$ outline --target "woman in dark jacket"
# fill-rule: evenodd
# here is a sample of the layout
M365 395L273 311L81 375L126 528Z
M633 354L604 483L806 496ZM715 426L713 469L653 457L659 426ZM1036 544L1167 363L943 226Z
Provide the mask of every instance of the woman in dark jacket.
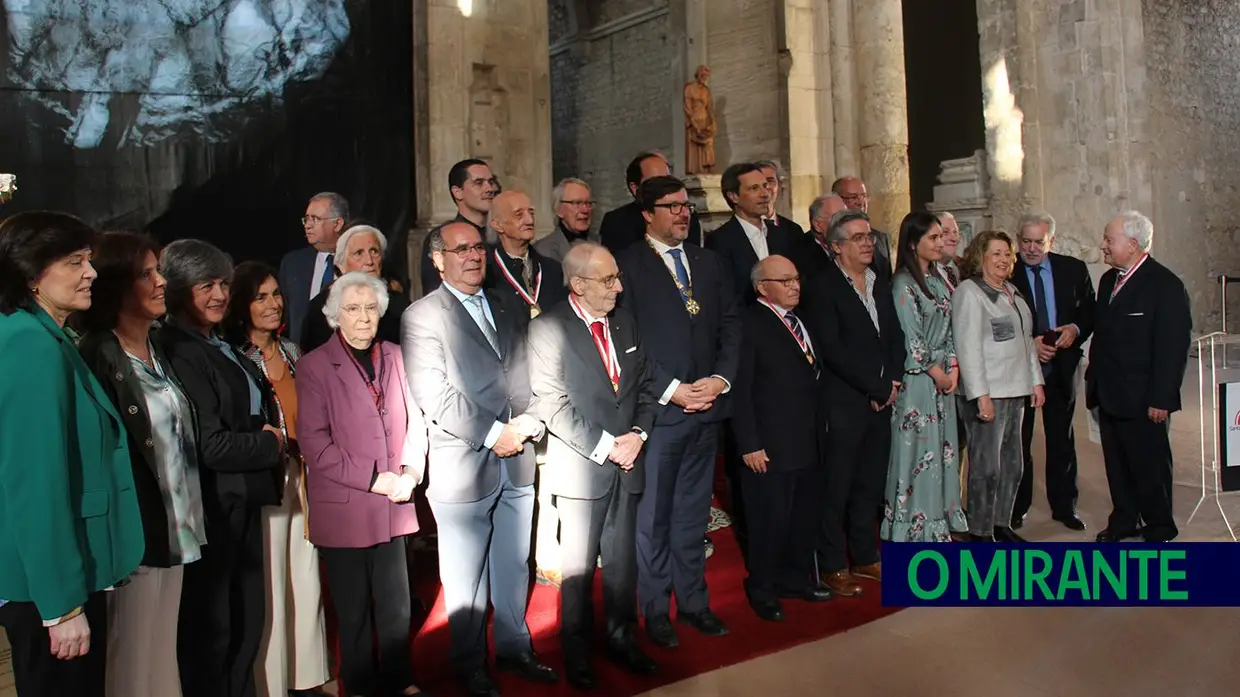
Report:
M78 347L124 421L146 544L142 565L112 599L108 644L108 694L115 697L177 697L181 694L176 645L184 566L198 560L207 541L195 441L195 419L191 406L161 346L152 339L151 326L165 314L165 281L158 269L158 248L153 239L133 233L117 232L103 235L95 251L96 278L91 307L80 316L84 335Z
M16 690L23 697L103 697L105 679L107 620L105 593L139 567L145 546L124 427L110 400L77 351L63 327L68 315L90 308L96 274L90 261L96 233L78 219L60 213L34 212L15 215L0 223L0 621L10 642Z
M217 334L228 300L232 266L228 255L200 240L178 240L168 245L161 254L160 268L167 281L166 302L170 320L158 333L172 365L197 413L199 432L199 461L208 540L201 560L185 569L178 645L182 689L185 697L242 697L255 694L253 666L258 653L265 617L261 507L279 505L285 437L274 421L270 387L254 365Z

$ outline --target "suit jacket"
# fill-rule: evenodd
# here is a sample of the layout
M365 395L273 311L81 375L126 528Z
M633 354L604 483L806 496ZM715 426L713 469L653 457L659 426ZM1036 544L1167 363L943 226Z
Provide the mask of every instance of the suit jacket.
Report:
M1079 259L1054 253L1049 253L1054 291L1057 326L1076 324L1080 332L1073 346L1059 351L1047 365L1051 366L1051 372L1047 376L1047 380L1057 380L1062 387L1071 388L1082 356L1082 347L1092 334L1093 329L1096 299L1092 279L1085 263ZM1025 299L1032 311L1036 311L1035 296L1029 282L1026 263L1018 259L1011 281Z
M489 249L487 257L487 273L484 285L490 297L498 297L508 306L514 309L514 316L521 320L522 335L529 325L530 315L529 305L518 294L505 277L496 258L498 252L508 271L518 283L522 283L522 263L506 254L498 244ZM528 252L534 264L536 284L539 271L542 275L538 304L541 311L548 311L567 300L567 290L564 284L562 266L545 258L535 249L531 247ZM527 287L526 291L532 296L534 290Z
M335 548L367 548L419 530L414 502L392 503L386 496L370 492L375 477L382 472L400 473L407 471L420 483L426 470L427 438L423 417L410 393L400 347L382 340L378 345L383 364L382 375L376 365L376 379L381 385L385 406L381 413L357 366L340 340L332 340L301 358L296 377L298 403L297 434L306 469L306 486L310 542L317 546Z
M303 324L309 313L310 289L314 274L314 269L318 252L315 248L307 246L287 253L281 261L277 276L277 281L285 301L287 325L285 334L296 341L300 339L303 328Z
M793 239L799 240L801 236L807 232L800 225L791 219L786 217L781 214L776 214L774 228L787 231Z
M652 366L655 393L661 396L674 379L687 383L717 374L731 384L735 380L741 336L738 303L729 272L724 268L718 256L709 250L689 245L684 246L684 259L691 277L694 298L702 309L696 317L689 314L668 268L660 257L644 241L629 247L616 257L625 278L625 290L620 299L622 307L634 316ZM682 408L670 402L659 411L655 424L671 425L690 418L710 422L723 421L728 415L728 395L720 395L710 410L686 416Z
M426 234L422 244L422 253L420 265L422 296L427 296L441 285L442 279L431 258L430 242L432 234ZM465 222L476 227L485 242L488 238L488 232L485 226L479 226L459 213L449 222ZM433 229L439 229L449 223L445 223Z
M578 499L599 499L607 496L617 483L633 494L642 493L645 481L643 457L639 457L632 470L625 472L601 454L601 462L590 459L605 432L614 438L626 434L634 427L650 432L658 406L648 362L633 316L621 309L614 310L608 319L610 338L620 367L620 391L614 391L590 329L567 302L530 322L529 332L531 387L537 399L539 417L546 423L549 434L542 486L550 486L552 494Z
M552 233L535 242L533 246L545 259L559 266L572 245L564 230L562 223L557 223L556 227ZM587 233L586 240L601 244L599 235L596 231L592 230Z
M1144 418L1151 407L1175 412L1181 409L1181 390L1192 340L1192 317L1189 297L1182 282L1176 274L1150 257L1134 273L1112 300L1111 294L1118 277L1118 270L1110 269L1102 276L1099 286L1089 364L1086 371L1087 407L1097 407L1118 418Z
M753 304L743 315L743 337L733 404L732 430L739 453L746 454L764 449L770 461L768 469L772 473L796 471L818 466L825 433L826 418L821 400L820 380L784 321L771 309L762 304ZM794 312L807 332L810 317Z
M638 202L634 200L605 214L600 226L600 237L603 245L615 255L637 242L642 240L646 233L646 223L640 209ZM699 219L695 212L690 219L689 237L685 240L688 245L703 246L703 236Z
M814 234L811 232L804 235L797 244L793 251L792 259L804 281L811 279L826 269L836 269L836 265L833 260L818 242ZM874 270L879 281L890 283L892 276L892 267L888 258L881 256L880 248L884 243L876 239L876 251L870 268Z
M706 247L720 256L725 267L732 276L732 284L740 301L745 305L753 304L758 297L751 281L752 270L759 260L747 235L739 219L733 216L709 234L706 241ZM795 233L786 225L780 226L767 226L767 242L769 254L793 258L801 238L794 237Z
M331 329L324 312L330 286L309 302L309 309L302 327L302 333L296 340L301 350L305 353L312 351L327 343L336 333ZM380 317L377 329L377 339L399 345L401 338L401 318L404 311L410 304L404 293L391 290L389 285L389 304L386 312Z
M880 330L876 329L863 302L841 269L834 262L808 283L802 294L803 316L810 316L815 321L807 326L823 366L822 386L826 394L828 424L831 429L846 427L871 411L870 400L885 403L890 395L893 381L902 381L906 357L905 336L897 318L890 283L877 274L873 290Z
M500 467L504 467L513 486L529 486L535 481L534 445L527 442L522 454L502 459L484 443L495 422L505 423L526 412L537 418L529 380L528 353L520 312L529 312L506 307L501 299L485 291L494 319L500 350L498 355L464 306L448 289L442 287L410 306L402 319L403 339L401 343L414 401L422 408L427 423L430 448L428 498L436 501L461 503L478 501L494 493L500 485Z
M142 566L166 568L181 562L171 560L167 509L159 479L160 473L145 395L132 367L132 363L112 331L96 331L85 334L79 344L79 350L125 425L135 490L142 521L145 543L145 553L142 559ZM151 342L155 356L168 379L184 392L184 388L179 381L157 334L153 332ZM194 413L194 407L188 398L190 411ZM195 428L197 419L195 414L191 428ZM199 442L196 432L194 442Z
M0 599L34 603L43 620L55 619L86 603L89 594L117 584L137 568L144 555L144 537L124 426L114 406L63 330L41 308L0 315L0 446Z
M200 474L209 542L213 521L227 504L253 506L279 505L282 499L284 467L276 434L265 431L264 426L277 424L271 386L255 364L233 347L229 347L238 362L231 360L199 334L170 321L156 332L188 398L194 406L198 421ZM262 408L260 417L251 416L248 375L256 382L262 394Z

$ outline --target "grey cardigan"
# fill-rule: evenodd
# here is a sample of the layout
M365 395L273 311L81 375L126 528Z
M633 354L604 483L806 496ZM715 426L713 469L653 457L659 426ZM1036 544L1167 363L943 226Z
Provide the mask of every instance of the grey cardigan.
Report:
M980 278L972 278L960 284L952 298L952 327L961 377L962 392L968 400L975 400L984 395L994 398L1016 398L1032 395L1034 385L1044 385L1044 379L1031 334L1032 316L1029 307L1010 282L1005 285L1014 303L1002 293L992 288Z

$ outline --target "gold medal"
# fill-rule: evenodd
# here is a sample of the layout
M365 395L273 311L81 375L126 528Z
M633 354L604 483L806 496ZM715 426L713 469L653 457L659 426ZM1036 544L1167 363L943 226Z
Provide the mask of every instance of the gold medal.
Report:
M531 319L536 318L541 314L541 310L538 304L536 303L530 305L530 315Z
M700 305L694 298L690 297L685 302L685 310L692 316L696 316L700 311Z

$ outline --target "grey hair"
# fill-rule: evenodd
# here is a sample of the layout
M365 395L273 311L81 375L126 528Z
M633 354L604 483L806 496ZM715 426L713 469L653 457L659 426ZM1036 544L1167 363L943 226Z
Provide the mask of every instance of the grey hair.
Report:
M310 197L310 202L323 201L327 201L332 217L348 221L349 217L349 205L347 199L338 193L332 192L321 192Z
M833 214L828 224L827 239L828 242L841 242L845 241L844 226L848 223L859 220L870 221L868 215L859 209L844 209Z
M168 244L161 252L159 261L160 271L166 280L165 296L168 314L174 316L181 314L192 302L192 289L197 285L220 279L230 281L233 274L233 263L231 257L210 243L195 239L181 239Z
M1121 222L1121 228L1124 235L1136 241L1142 251L1149 251L1152 245L1154 230L1153 222L1142 213L1134 210L1128 210L1121 213L1117 217Z
M953 213L947 211L943 211L935 214L941 224L945 219L949 218L953 220L953 221L957 220ZM1053 229L1053 222L1052 227Z
M368 233L375 235L379 245L381 258L385 256L387 248L387 240L381 231L371 225L354 225L343 232L337 242L335 252L334 263L337 268L344 272L349 240L355 235Z
M752 163L759 169L774 169L776 173L777 177L779 177L781 173L778 163L773 160L759 160Z
M762 275L764 270L765 260L771 257L768 256L754 264L751 270L750 277L751 284L756 292L757 292L759 283L762 279Z
M1056 231L1056 224L1055 220L1050 214L1038 212L1024 215L1020 218L1017 227L1017 237L1021 236L1025 228L1036 225L1046 225L1048 230L1048 238L1054 238Z
M457 220L452 220L437 227L432 230L429 235L429 254L436 252L444 253L446 250L446 244L444 239L443 232L448 226L459 224L469 225L473 227L472 223L468 223Z
M568 185L579 185L591 191L590 185L586 182L578 178L568 177L561 180L556 186L553 191L553 198L557 203L562 202L565 190Z
M350 288L361 287L368 288L375 292L378 301L380 318L384 315L389 307L390 297L387 287L382 281L362 272L350 272L343 275L330 286L327 299L323 308L323 312L329 326L333 331L339 328L339 321L340 305L344 291Z
M575 278L586 278L585 274L588 273L590 263L595 253L601 250L607 252L607 248L600 244L589 241L579 241L572 244L562 261L562 267L565 287L571 288L571 280Z
M832 199L843 200L835 193L817 197L811 204L809 208L809 214L811 221L819 218L827 202Z

